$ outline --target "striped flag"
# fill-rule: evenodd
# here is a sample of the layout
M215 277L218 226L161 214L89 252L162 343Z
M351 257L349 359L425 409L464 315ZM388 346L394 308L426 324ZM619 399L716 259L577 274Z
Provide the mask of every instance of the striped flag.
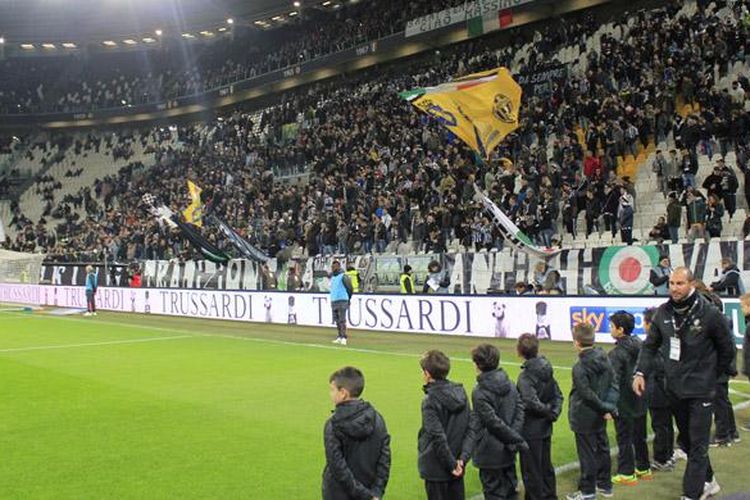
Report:
M467 20L467 33L469 37L476 37L492 31L502 29L512 24L512 10L502 10L498 12L493 12Z
M496 226L505 239L514 247L519 250L544 258L548 258L553 256L561 251L556 249L537 246L493 201L481 190L475 185L476 194L481 201L486 212L493 218Z

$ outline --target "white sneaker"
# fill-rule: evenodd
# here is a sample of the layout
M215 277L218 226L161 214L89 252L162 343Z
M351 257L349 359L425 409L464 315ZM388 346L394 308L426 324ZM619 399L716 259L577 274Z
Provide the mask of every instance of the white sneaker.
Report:
M97 316L97 313L95 312L92 313L93 316Z
M673 458L675 461L682 460L687 460L687 454L680 448L675 448L673 454Z
M704 486L704 490L702 496L701 494L700 500L705 500L718 494L721 490L721 488L717 481L715 476L711 482L706 482Z
M90 312L86 312L82 315L87 317L92 315L92 313Z
M340 342L341 345L347 345L347 340L346 338L342 338Z
M335 344L340 344L341 338L338 338L338 337L333 341L331 342Z

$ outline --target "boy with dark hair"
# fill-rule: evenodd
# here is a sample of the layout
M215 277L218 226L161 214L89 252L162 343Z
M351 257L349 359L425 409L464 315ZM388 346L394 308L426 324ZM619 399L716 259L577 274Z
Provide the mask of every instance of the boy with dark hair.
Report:
M618 311L609 317L611 335L615 340L615 346L608 355L619 385L618 415L615 419L618 453L617 473L612 479L613 484L636 485L639 479L648 480L653 478L650 468L647 440L646 403L644 399L636 395L632 389L632 378L642 343L640 339L631 335L635 325L634 316L626 311Z
M651 426L654 433L653 448L653 460L650 465L655 471L666 472L673 471L675 467L674 446L674 434L673 419L666 391L666 383L664 371L664 358L658 355L653 362L653 373L648 382L646 398L651 419ZM644 330L647 335L657 308L650 308L644 311Z
M450 359L438 349L425 352L420 361L423 374L425 396L421 405L422 423L418 436L418 465L420 476L425 482L428 500L463 500L465 496L463 477L466 464L471 457L474 440L474 435L467 395L463 387L446 379L450 369Z
M324 441L326 457L326 464L323 474L322 495L324 500L348 500L352 499L373 500L380 499L384 494L389 475L391 458L390 447L390 438L383 418L370 404L359 399L364 387L364 376L359 369L348 366L335 371L329 378L331 400L336 405L333 414L326 423L324 429Z
M618 386L614 371L605 352L600 348L594 348L595 330L591 324L579 323L573 327L573 339L579 358L572 370L572 386L569 398L569 424L575 435L576 446L580 464L579 490L566 496L567 500L595 500L597 492L605 497L613 497L609 442L606 430L606 420L612 420L617 414Z
M558 384L554 377L552 365L546 358L538 356L539 339L531 333L524 333L518 338L517 353L524 360L518 380L518 390L524 405L525 415L522 436L529 446L529 450L521 453L520 460L526 500L544 500L556 498L556 481L554 468L551 461L551 439L553 423L557 420L562 410L563 397Z
M515 466L516 451L529 449L521 434L524 422L524 411L523 404L516 388L503 369L499 367L500 353L495 346L488 344L481 344L470 352L478 374L477 383L472 392L472 404L475 416L476 444L473 458L475 466L479 469L485 499L503 499L516 497L517 480Z

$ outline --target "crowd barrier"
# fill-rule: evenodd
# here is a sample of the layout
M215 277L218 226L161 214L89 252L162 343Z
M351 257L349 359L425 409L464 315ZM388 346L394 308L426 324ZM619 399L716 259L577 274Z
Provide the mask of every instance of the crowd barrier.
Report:
M643 335L643 311L665 301L663 297L593 297L433 295L355 294L351 301L348 317L350 328L389 332L504 338L516 338L523 333L530 332L543 339L570 341L571 326L579 322L588 322L595 326L599 342L612 342L609 332L608 317L619 309L631 312L636 318L635 334ZM322 293L303 293L243 291L217 291L211 290L101 287L97 293L97 307L102 310L136 313L279 324L292 324L333 328L329 295ZM84 287L42 285L0 284L0 302L84 309L86 304ZM745 322L737 299L724 299L725 312L731 321L736 343L741 344L744 334Z

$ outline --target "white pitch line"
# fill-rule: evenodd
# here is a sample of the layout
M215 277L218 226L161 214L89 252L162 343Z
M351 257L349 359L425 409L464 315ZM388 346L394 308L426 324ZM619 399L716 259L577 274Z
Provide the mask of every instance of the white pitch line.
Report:
M0 353L24 352L29 351L45 350L64 349L84 347L112 345L141 343L190 338L196 337L192 335L181 335L179 336L168 336L120 340L83 343L37 346L14 348L8 348L0 349Z
M335 346L333 345L277 340L228 334L203 334L188 330L176 328L160 327L102 320L60 316L55 316L54 319L82 322L93 322L97 324L102 324L148 330L187 334L193 337L214 337L240 340L272 345L293 346L329 350L336 350L344 352L354 352L368 354L415 358L421 358L422 354L397 352L363 348ZM451 360L462 362L474 362L469 358L451 357ZM501 361L501 365L514 366L521 366L522 363ZM554 369L571 371L573 367L552 365ZM18 314L22 317L41 319L40 318L48 319L48 316L28 316ZM476 337L476 341L481 341L483 337Z

